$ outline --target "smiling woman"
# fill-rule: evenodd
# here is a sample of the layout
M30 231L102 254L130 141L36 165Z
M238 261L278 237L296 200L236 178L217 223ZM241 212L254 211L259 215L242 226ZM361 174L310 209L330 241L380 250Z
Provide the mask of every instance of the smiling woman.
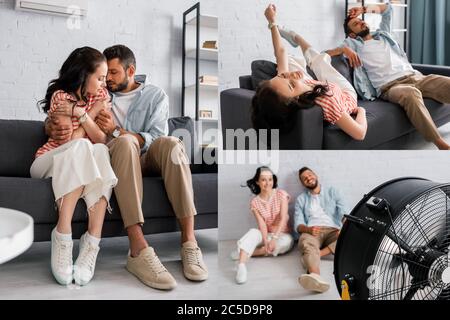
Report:
M52 178L52 185L59 216L57 226L52 230L51 259L51 270L57 282L62 285L72 284L73 279L79 285L87 285L94 275L95 267L106 209L110 207L108 202L117 183L117 178L111 166L109 152L105 144L107 137L95 122L98 113L107 106L109 99L105 82L107 71L106 57L95 48L83 47L73 51L66 60L61 68L58 78L51 81L44 98L41 102L50 117L68 125L72 133L68 142L60 143L51 137L36 153L36 157L30 169L31 177L39 179ZM88 231L81 237L80 253L76 261L72 264L72 220L77 202L81 198L85 201L89 218ZM69 104L68 111L60 112L61 106Z
M289 224L288 205L290 198L289 194L285 190L278 189L277 178L268 167L261 167L256 170L255 176L251 179L247 181L247 185L255 196L250 204L251 211L257 222L258 228L251 229L238 241L236 250L232 252L232 258L239 261L235 279L237 284L244 284L247 280L247 271L246 264L251 257L271 256L276 257L284 254L291 250L293 243L293 239Z

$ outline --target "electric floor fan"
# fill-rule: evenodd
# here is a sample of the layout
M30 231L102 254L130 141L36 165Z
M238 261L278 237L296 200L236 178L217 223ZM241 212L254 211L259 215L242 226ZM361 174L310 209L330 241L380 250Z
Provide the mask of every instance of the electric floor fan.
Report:
M346 218L337 245L334 265L335 281L343 299L360 300L450 300L450 184L441 184L418 178L402 178L385 183L366 195Z

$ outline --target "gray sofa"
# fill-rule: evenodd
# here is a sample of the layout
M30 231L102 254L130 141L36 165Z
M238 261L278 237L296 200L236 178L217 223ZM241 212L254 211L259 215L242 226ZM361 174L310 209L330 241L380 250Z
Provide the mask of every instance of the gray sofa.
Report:
M57 214L55 210L53 193L50 179L30 179L29 170L37 148L46 142L47 138L44 132L43 121L0 120L0 207L13 209L25 212L32 216L34 220L34 227L35 241L48 241L52 230L57 222ZM144 177L144 192L143 209L145 221L143 228L145 234L161 233L179 230L176 219L166 194L162 178L157 176ZM191 166L196 207L198 211L195 229L217 228L217 165L196 164ZM111 200L112 214L107 214L104 225L103 237L121 236L125 234L119 209L114 194ZM87 227L86 207L83 201L79 201L77 205L73 220L73 238L79 238L85 231ZM169 120L169 126L171 134L176 128L183 128L193 132L194 128L193 121L188 118L174 118ZM191 160L195 152L203 151L193 145L189 151Z
M324 122L322 109L317 106L299 111L296 116L296 124L294 130L286 134L280 135L279 148L283 150L338 150L407 149L406 143L412 135L419 134L411 124L404 111L399 105L380 100L376 100L372 102L359 100L358 104L367 110L368 126L368 132L365 140L361 142L354 140L337 127ZM251 117L251 101L255 93L256 84L263 78L259 73L256 80L254 76L243 76L239 78L240 88L229 89L221 92L221 116L224 148L227 149L227 143L233 145L233 149L243 149L237 145L235 137L232 141L227 141L226 130L231 129L235 130L240 129L246 131L252 128ZM426 98L425 103L438 127L450 122L450 105L444 105ZM332 59L333 66L351 82L353 78L352 71L347 62L341 55ZM450 76L450 68L426 65L414 65L415 69L425 74L437 74ZM267 144L259 144L258 148L266 148ZM260 65L262 61L257 61L252 64L253 72L255 63ZM244 149L250 148L247 139ZM274 74L267 74L265 78L272 78Z

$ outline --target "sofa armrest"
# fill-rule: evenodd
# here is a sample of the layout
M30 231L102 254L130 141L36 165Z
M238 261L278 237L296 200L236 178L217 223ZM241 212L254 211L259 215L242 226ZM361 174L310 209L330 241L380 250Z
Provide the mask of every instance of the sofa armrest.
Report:
M324 128L323 121L323 112L321 108L316 106L312 108L298 110L295 129L289 133L280 136L279 148L282 150L318 150L322 149L323 143L323 132ZM241 89L229 89L221 92L221 118L223 142L224 149L227 150L227 140L226 129L238 130L240 129L245 132L253 128L251 120L251 102L255 92L251 90ZM236 139L233 141L228 141L228 144L232 145L234 149L242 149ZM246 139L244 149L250 149ZM268 146L261 145L259 148L263 148Z
M324 129L323 112L321 108L317 106L316 107L298 110L295 127L290 133L281 135L280 138L280 150L321 150L323 146L323 131Z
M251 106L252 100L256 92L251 90L245 89L229 89L221 92L220 103L221 109L221 113L222 129L240 129L247 130L252 128L251 115Z
M245 89L252 90L256 89L253 86L252 79L250 75L245 75L247 76L240 76L239 79L239 85L241 89Z
M419 64L412 64L413 68L422 73L426 75L434 74L439 75L450 77L450 67L444 66L431 65Z

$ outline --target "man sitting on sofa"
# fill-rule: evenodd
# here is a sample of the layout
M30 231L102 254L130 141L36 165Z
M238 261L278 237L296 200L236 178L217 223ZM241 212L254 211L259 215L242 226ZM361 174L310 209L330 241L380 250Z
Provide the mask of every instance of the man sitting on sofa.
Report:
M359 95L366 100L372 100L379 98L401 105L405 110L409 119L417 130L429 141L433 142L439 149L446 150L450 149L450 145L442 138L429 112L424 103L423 98L430 98L442 103L450 103L450 78L438 75L425 76L413 69L406 54L395 40L391 32L391 23L393 11L391 4L382 4L378 5L371 5L364 7L352 8L344 24L345 33L347 38L341 47L326 52L331 56L339 55L345 52L355 70L354 75L354 85ZM380 28L375 32L371 33L368 24L357 17L364 13L380 13L382 17Z
M305 167L299 170L299 180L306 189L297 199L295 205L295 213L294 220L296 232L300 234L299 245L302 263L307 272L299 278L299 282L305 289L321 293L327 291L330 287L329 283L320 276L320 258L328 255L334 254L337 240L342 226L343 217L346 212L346 208L342 197L336 189L332 187L327 187L320 184L317 175L310 169Z
M143 186L142 175L152 172L161 174L164 180L167 194L181 227L182 245L181 253L184 276L193 281L207 280L208 272L194 234L194 217L197 211L194 205L192 179L189 162L182 143L178 138L168 136L168 97L162 89L152 85L147 85L135 81L136 61L133 52L125 46L117 45L104 50L108 65L107 85L112 97L112 112L103 111L98 117L97 124L112 139L108 144L111 156L111 164L119 180L115 190L116 197L130 244L130 249L126 269L147 285L157 289L168 290L176 287L176 281L159 260L153 248L149 247L142 230L144 219L142 208ZM46 131L53 139L63 141L69 139L71 135L70 128L65 128L52 121L46 121Z

